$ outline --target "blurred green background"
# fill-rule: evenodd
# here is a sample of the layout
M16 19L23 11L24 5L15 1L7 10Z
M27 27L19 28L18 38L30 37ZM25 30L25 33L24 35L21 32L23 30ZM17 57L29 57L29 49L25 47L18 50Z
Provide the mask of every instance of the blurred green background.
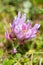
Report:
M4 32L5 32L4 26L7 26L9 28L9 23L12 22L16 14L17 15L18 11L20 11L21 13L26 13L26 17L27 17L27 19L30 19L34 25L35 23L40 23L41 24L41 27L40 27L39 31L36 37L36 38L32 39L31 41L25 41L28 42L29 44L27 44L28 49L30 50L28 52L30 52L31 51L32 54L35 50L36 52L43 52L43 0L0 0L0 46L1 46L1 42L4 42L5 41ZM28 58L25 59L25 61L23 60L24 63L23 65L29 65L28 61L29 59ZM38 65L36 62L37 62L37 60L32 61L36 63L34 65ZM22 65L18 62L18 65ZM8 61L9 63L11 63L11 62L9 62L9 60ZM3 65L6 65L6 64L3 64ZM25 62L27 62L27 64ZM11 64L9 64L9 65L11 65ZM19 54L18 54L19 57ZM12 60L11 61L13 62ZM26 48L26 47L25 48ZM24 51L23 52L24 52ZM43 55L42 55L43 56ZM21 57L21 56L20 56ZM6 59L7 60L7 59ZM4 60L5 61L5 60ZM35 61L36 61L36 62ZM7 63L7 62L6 62ZM8 65L8 64L7 64ZM15 65L16 65L16 64ZM42 65L43 65L43 64Z

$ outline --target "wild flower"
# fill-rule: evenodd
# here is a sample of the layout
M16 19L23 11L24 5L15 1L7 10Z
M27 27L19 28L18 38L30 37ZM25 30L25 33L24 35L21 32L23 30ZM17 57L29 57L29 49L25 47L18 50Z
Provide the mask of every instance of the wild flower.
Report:
M16 48L13 49L9 52L12 54L17 53L17 52Z
M26 14L23 14L22 17L20 12L18 12L18 16L15 17L13 23L10 24L10 26L12 33L8 34L8 32L6 32L5 36L7 37L5 38L9 38L7 39L11 38L15 35L18 40L22 41L27 39L31 39L35 37L37 32L38 32L38 30L40 26L40 24L35 24L33 27L32 24L30 21L31 20L26 20ZM13 33L13 36L12 35Z
M33 27L31 22L29 21L31 20L27 20L27 24L26 21L26 14L23 14L21 18L21 15L19 11L18 16L15 17L13 23L11 24L11 28L14 33L19 40L30 39L36 36L36 34L40 26L40 24L35 24Z

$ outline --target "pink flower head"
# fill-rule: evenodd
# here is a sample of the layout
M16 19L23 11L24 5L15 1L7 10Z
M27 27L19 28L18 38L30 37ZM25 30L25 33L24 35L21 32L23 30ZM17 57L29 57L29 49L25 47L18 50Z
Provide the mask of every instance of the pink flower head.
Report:
M17 53L17 51L15 47L13 50L12 48L11 52L10 50L11 54Z
M27 20L27 24L26 21L26 14L23 14L22 17L19 11L17 18L16 16L13 22L12 26L15 26L13 27L12 27L16 36L19 40L30 39L36 36L36 34L40 26L40 24L35 24L32 28L32 24L31 24L30 20Z
M40 26L40 24L35 24L33 27L32 24L29 19L28 21L27 19L27 23L26 20L26 14L23 14L22 17L20 12L18 12L18 16L15 17L13 22L14 23L10 24L10 29L11 27L12 32L9 36L9 33L7 31L6 34L5 34L7 39L12 38L14 35L21 41L28 39L31 39L36 36L36 34ZM22 42L21 44L23 44Z

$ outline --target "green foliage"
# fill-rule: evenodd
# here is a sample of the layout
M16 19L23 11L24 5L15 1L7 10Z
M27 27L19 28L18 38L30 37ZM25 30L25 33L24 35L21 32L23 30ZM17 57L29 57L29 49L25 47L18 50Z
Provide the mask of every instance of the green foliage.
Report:
M0 22L0 31L1 29L0 34L3 34L5 32L4 27L4 26L3 22Z
M3 55L3 51L4 50L0 49L0 59Z
M15 62L13 61L15 60L7 59L8 58L4 59L3 64L4 65L11 65Z
M21 58L21 54L19 53L18 52L15 56L15 58L20 59Z
M4 49L6 50L2 49L4 50L0 49L0 59L1 57L0 61L0 65L13 65L11 64L16 65L31 65L31 58L32 54L34 54L33 63L33 65L38 65L39 59L37 58L41 57L42 59L42 64L43 62L43 53L36 53L39 52L43 52L43 0L0 0L0 42L4 42L5 43L5 47L9 46L7 47L9 48ZM23 13L25 12L27 16L27 18L31 19L33 22L32 21L33 24L37 22L41 24L40 31L38 32L41 32L37 34L39 35L35 36L37 37L31 40L26 40L24 45L20 45L18 44L18 40L15 40L14 42L14 46L12 41L8 42L5 38L3 38L4 32L5 34L4 26L6 25L8 28L9 30L9 23L13 21L15 15L17 15L18 11L22 11L20 12ZM17 53L15 54L10 54L10 49L9 49L12 45L13 49L15 47L17 49ZM3 57L3 53L5 53L2 51L6 51L7 49L7 54L9 55L5 55L8 57L6 58L1 58ZM7 43L5 42L7 41Z
M42 5L43 1L43 0L32 0L30 1L34 4L35 2L38 6L41 2Z

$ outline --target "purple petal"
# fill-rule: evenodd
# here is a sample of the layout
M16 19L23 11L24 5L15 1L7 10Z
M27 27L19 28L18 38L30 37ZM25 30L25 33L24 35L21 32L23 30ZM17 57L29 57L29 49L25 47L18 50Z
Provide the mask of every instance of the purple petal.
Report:
M21 14L20 10L18 13L18 18L20 18Z
M39 29L40 25L41 24L35 24L34 27L35 29Z
M30 39L35 37L36 35L37 34L32 34L30 37Z
M21 18L21 22L25 22L26 20L26 14L23 14Z
M31 24L30 20L27 20L27 29L32 28L32 22Z
M8 31L6 31L5 34L6 39L10 39Z
M15 25L14 31L15 33L19 33L22 29L22 25L17 25L16 27Z
M27 39L31 36L32 32L32 31L33 30L29 29L26 34L25 37Z
M17 34L16 35L19 40L22 40L24 38L24 34L22 32L20 32Z
M14 27L17 23L17 16L15 16L13 21L13 25Z
M30 38L31 38L35 37L38 30L37 29L33 27L32 30L32 32Z
M22 30L27 30L27 25L25 24L22 25Z
M32 34L36 34L38 30L37 29L33 27L32 30Z

